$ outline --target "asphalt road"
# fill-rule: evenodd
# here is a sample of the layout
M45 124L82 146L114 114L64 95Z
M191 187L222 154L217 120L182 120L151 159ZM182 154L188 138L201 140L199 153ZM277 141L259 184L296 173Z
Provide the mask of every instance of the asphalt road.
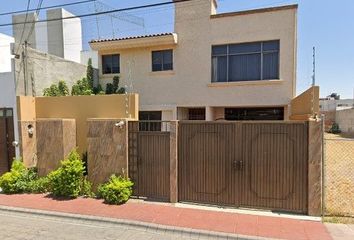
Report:
M79 240L81 239L86 240L96 239L113 240L121 240L130 239L128 240L142 239L146 240L151 239L165 239L169 240L178 239L193 239L183 236L179 232L174 233L140 228L129 227L122 225L107 223L95 223L83 220L76 220L64 218L60 218L41 216L33 214L6 212L0 211L0 239L3 240L17 239L22 240L27 240L31 239L36 240L57 240L55 239L66 240L72 239Z

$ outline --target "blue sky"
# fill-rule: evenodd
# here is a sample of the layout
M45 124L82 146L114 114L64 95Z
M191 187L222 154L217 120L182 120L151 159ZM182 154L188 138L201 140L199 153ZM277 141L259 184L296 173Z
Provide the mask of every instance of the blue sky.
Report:
M219 0L218 12L227 12L290 4L299 3L298 22L298 55L297 86L298 94L311 85L312 67L312 47L315 46L317 50L317 64L316 79L321 88L321 97L325 96L333 92L339 93L342 98L352 98L354 90L354 0L349 0L225 0ZM98 22L100 37L125 36L150 33L167 32L173 31L173 5L158 8L139 10L130 13L145 20L145 27L118 20L113 20L113 31L111 18L107 16L99 17ZM82 20L83 26L83 35L84 47L88 48L87 41L98 37L96 17L90 17ZM168 1L166 0L100 0L104 3L116 8L120 8ZM21 10L26 8L27 0L16 0L6 1L2 0L0 6L0 12ZM92 12L96 9L91 3L67 7L68 10L77 15ZM53 0L44 2L43 6L74 2L80 0ZM11 22L11 16L0 16L0 24ZM11 27L0 27L0 32L11 35L12 33ZM31 7L35 8L39 0L31 0ZM45 18L44 10L40 17Z

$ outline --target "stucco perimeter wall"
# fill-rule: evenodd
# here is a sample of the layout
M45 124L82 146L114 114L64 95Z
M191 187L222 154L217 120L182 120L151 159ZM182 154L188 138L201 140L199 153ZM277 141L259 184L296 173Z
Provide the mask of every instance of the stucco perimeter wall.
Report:
M43 89L48 87L53 83L57 84L60 80L64 80L68 84L69 90L76 81L81 79L86 76L86 65L81 64L71 61L52 55L45 53L39 51L28 47L27 68L28 75L27 78L28 85L27 86L27 95L42 96L43 94ZM16 95L25 95L25 86L23 73L24 73L22 56L19 58L14 60L15 64L17 88ZM16 44L16 49L18 47Z
M320 114L319 105L319 87L317 86L313 86L295 98L291 101L291 112L290 119L293 120L307 120L310 118Z
M116 119L125 118L134 120L138 119L138 94L128 94L126 95L107 95L85 96L50 97L38 97L34 98L30 97L18 97L19 115L20 120L32 121L36 119L75 119L76 123L77 142L78 150L82 153L87 150L87 143L86 139L88 130L86 121L90 118L118 118Z
M222 15L213 15L212 0L194 0L194 1L175 4L175 31L178 41L176 45L140 48L118 49L113 48L109 50L99 51L99 56L112 53L119 53L121 60L121 84L130 86L130 82L133 82L133 91L139 93L141 97L140 105L142 110L164 110L171 109L176 112L175 107L202 106L218 107L277 106L287 106L295 95L296 77L296 43L297 21L297 6L292 6L278 10L253 13ZM212 45L254 42L280 39L280 80L268 81L259 81L224 83L211 83L211 55ZM151 72L151 50L174 49L174 71L158 72ZM112 80L113 75L100 75L100 81L104 84Z
M37 162L38 174L41 176L45 176L52 171L57 169L60 165L60 161L67 157L70 152L76 147L76 125L74 119L37 119L36 123L37 145Z
M127 175L128 165L127 148L128 144L127 139L127 123L124 119L125 124L120 127L116 126L116 123L121 121L121 119L90 119L87 121L88 127L87 137L88 145L88 178L93 184L94 189L100 184L105 182L112 174L123 175Z
M339 126L340 130L345 133L354 133L354 109L347 109L345 110L340 110L336 111L336 117L335 115L336 122Z

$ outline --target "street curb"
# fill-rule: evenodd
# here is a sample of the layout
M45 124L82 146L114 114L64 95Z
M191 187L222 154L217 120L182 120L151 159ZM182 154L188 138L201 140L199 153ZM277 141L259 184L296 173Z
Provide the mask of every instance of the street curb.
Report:
M35 215L45 217L68 219L82 221L93 225L98 223L102 224L102 223L125 226L130 227L137 228L145 231L159 233L166 233L181 234L181 237L188 237L192 238L207 237L210 239L216 239L253 240L269 240L275 238L266 238L255 236L249 236L234 234L201 230L157 224L152 223L148 223L130 220L101 217L86 215L66 213L33 209L15 207L1 206L0 204L0 213L3 212L18 213L22 214Z

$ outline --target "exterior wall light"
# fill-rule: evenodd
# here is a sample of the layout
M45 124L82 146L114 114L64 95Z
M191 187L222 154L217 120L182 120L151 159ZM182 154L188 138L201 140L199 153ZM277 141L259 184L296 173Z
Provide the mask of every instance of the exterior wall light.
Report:
M120 121L116 123L115 122L115 126L120 128L121 129L124 127L125 123L124 121Z
M33 137L34 131L34 129L33 124L32 126L31 124L27 126L27 129L29 137Z

